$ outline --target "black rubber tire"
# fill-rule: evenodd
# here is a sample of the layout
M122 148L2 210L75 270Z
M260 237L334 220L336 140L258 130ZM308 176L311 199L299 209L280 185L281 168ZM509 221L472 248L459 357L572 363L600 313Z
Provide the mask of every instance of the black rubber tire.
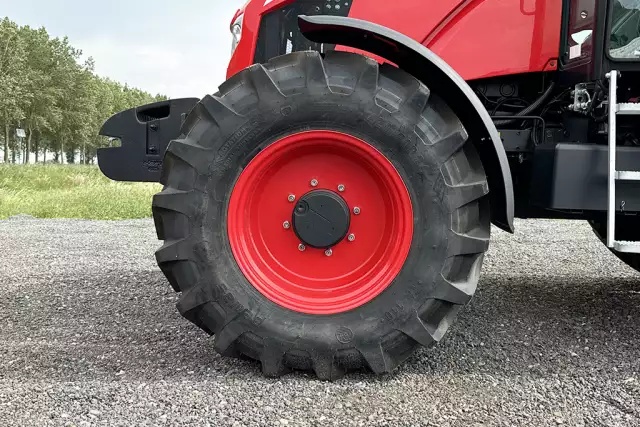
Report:
M635 216L630 216L618 215L616 219L616 240L625 241L640 241L640 219ZM640 254L627 253L623 253L611 250L618 258L636 271L640 272ZM604 243L607 236L607 229L606 218L588 221L597 237Z
M171 141L165 156L161 182L166 188L154 197L153 212L159 239L166 241L156 254L159 265L175 290L183 293L177 306L182 315L210 334L215 334L215 349L224 355L258 359L266 376L278 376L292 369L313 370L320 379L337 379L348 370L366 367L379 374L391 372L421 344L428 347L442 338L460 308L473 296L490 236L489 188L481 162L461 123L444 102L408 73L357 54L335 52L322 56L315 52L299 52L273 59L265 65L254 65L234 76L221 86L219 92L198 102L184 124L182 139ZM378 149L393 163L408 187L414 211L414 236L408 257L399 274L387 289L370 302L348 312L332 315L308 315L282 308L261 295L241 273L230 248L226 223L227 208L233 187L244 166L264 147L284 136L310 129L332 129L359 137Z

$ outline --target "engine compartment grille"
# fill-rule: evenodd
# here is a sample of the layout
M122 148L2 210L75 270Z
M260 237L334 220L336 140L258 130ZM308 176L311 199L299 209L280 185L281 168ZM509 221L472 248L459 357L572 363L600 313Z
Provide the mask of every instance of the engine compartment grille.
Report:
M317 15L348 16L353 0L298 0L290 4L263 16L260 25L254 59L254 63L263 63L274 57L297 51L314 50L322 53L334 49L336 45L320 44L309 41L299 31L297 19L299 15L313 16Z

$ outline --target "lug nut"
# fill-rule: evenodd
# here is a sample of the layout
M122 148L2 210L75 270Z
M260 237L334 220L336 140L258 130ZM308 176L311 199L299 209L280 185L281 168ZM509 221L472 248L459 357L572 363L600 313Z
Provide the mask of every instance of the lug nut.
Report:
M318 186L318 180L316 179L312 179L310 184L311 184L312 187L314 187Z
M291 226L289 221L285 221L283 224L283 226L285 229L289 229L290 227Z
M292 203L292 201L293 203L296 199L295 195L291 194L288 197L288 201Z
M345 190L345 186L343 184L339 184L341 185L338 185L338 191L340 192L344 192Z
M348 235L348 241L351 242L355 241L356 237L355 234L352 233Z
M355 215L359 215L361 213L361 209L358 207L354 207L353 211Z
M332 256L333 252L332 253L332 249L328 249L325 251L325 255L328 257Z
M298 245L299 252L300 250L301 252L306 250L306 249L305 245L301 243L301 244Z

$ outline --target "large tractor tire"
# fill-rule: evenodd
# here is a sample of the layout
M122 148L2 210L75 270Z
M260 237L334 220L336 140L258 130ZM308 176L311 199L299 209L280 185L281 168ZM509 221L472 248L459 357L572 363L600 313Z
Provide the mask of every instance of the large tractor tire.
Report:
M154 198L153 209L158 236L165 243L156 254L158 263L174 289L182 294L177 306L181 314L214 337L215 349L223 355L258 359L266 376L278 376L293 369L312 370L322 379L336 379L350 369L368 368L379 374L391 372L420 345L429 346L441 339L460 309L473 297L490 236L489 190L483 166L462 125L444 101L407 73L356 54L301 52L276 58L264 65L254 65L229 79L215 95L202 98L185 121L182 138L171 142L165 156L161 182L165 189Z
M640 221L637 216L618 216L616 219L616 234L615 239L621 241L640 241ZM614 250L610 251L618 257L618 258L636 271L640 272L640 254L618 252ZM607 232L606 218L598 220L593 220L589 222L594 232L603 243L606 242Z

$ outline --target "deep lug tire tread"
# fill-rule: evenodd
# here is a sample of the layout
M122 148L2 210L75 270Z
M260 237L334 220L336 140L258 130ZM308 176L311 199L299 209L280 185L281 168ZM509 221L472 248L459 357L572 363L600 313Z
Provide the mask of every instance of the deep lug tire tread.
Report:
M254 65L234 76L222 85L219 92L200 101L184 123L182 138L171 142L167 150L161 182L165 187L153 200L153 211L158 237L166 243L155 253L159 265L176 291L183 292L177 306L181 314L209 334L215 335L214 346L223 355L248 357L260 361L264 375L277 377L294 369L312 369L319 379L336 380L349 369L367 367L377 374L390 373L420 345L428 346L440 341L459 309L470 300L475 291L483 256L488 247L490 230L487 180L481 163L460 122L446 105L413 77L391 66L383 65L363 56L341 52L333 52L323 57L315 52L300 52L276 58L264 65ZM205 143L213 138L227 139L257 108L287 108L287 99L305 93L321 96L370 97L382 109L390 113L400 112L410 118L417 142L431 147L431 154L441 159L441 170L424 172L438 175L435 180L443 187L451 217L446 260L430 298L420 307L406 315L402 324L376 342L355 342L341 348L326 348L259 335L261 319L253 319L246 315L245 301L234 300L223 284L207 275L207 263L217 256L206 251L207 242L199 239L198 228L210 226L202 216L210 197L223 198L224 194L205 195L206 180L216 173L216 164L209 163L211 148ZM227 270L216 277L236 273Z

